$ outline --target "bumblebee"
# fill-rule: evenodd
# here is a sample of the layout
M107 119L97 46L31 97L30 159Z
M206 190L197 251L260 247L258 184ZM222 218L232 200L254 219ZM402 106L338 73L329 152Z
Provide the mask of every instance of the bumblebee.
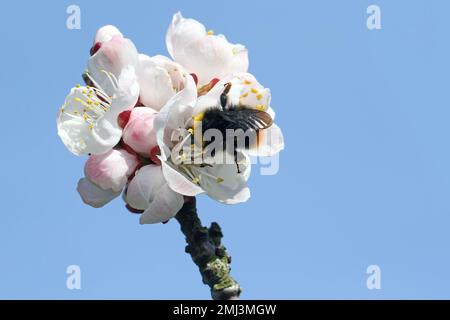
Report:
M233 135L234 141L234 145L233 150L235 162L239 173L240 173L239 167L237 163L237 155L238 143L240 139L244 139L244 145L239 145L239 147L246 149L254 148L257 143L259 131L269 128L273 123L273 119L267 112L255 109L252 107L244 105L229 105L228 100L228 95L232 86L231 82L224 85L224 90L220 96L220 106L214 106L204 111L201 117L201 126L202 136L204 136L205 132L211 129L217 129L222 135L222 137L228 138L230 132L238 133ZM228 139L223 139L223 151L231 152L227 145ZM212 142L204 142L202 147L206 147ZM251 136L256 137L256 141L252 141L248 137Z

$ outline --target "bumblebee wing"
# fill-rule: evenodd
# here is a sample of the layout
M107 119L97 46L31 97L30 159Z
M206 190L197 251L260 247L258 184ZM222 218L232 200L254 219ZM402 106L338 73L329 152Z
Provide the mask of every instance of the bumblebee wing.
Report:
M217 129L222 133L223 137L227 137L229 129L235 130L243 130L246 141L246 149L253 145L248 138L246 133L249 131L253 131L258 135L260 131L269 128L273 123L272 117L266 112L254 109L242 107L232 107L224 110L221 110L217 108L213 108L205 111L202 121L202 130L203 134L210 129ZM224 146L226 143L226 139L224 139ZM239 137L235 136L235 140Z
M249 117L252 122L258 125L258 130L266 129L270 127L273 123L273 119L272 118L267 112L259 110L248 109L246 110L251 110L250 117Z
M241 129L245 131L251 129L257 131L265 129L272 125L273 121L270 115L266 112L254 109L246 108L231 108L223 111L218 114L220 125L223 129Z

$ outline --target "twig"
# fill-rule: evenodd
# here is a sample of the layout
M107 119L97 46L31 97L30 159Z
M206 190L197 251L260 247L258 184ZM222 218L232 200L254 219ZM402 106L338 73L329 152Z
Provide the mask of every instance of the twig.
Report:
M187 245L185 249L186 253L190 254L194 262L198 267L203 279L203 283L209 286L211 290L211 295L214 300L234 300L238 299L242 290L238 282L230 276L230 269L231 257L221 243L221 239L223 236L220 226L214 221L209 228L202 226L201 222L197 214L196 203L196 198L187 198L186 202L176 216L176 220L180 223L181 230L186 237Z

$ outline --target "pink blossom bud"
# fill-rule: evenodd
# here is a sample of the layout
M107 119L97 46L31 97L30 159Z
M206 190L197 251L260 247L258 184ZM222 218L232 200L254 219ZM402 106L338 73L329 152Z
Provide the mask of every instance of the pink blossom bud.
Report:
M154 120L157 114L156 110L146 107L137 107L132 109L129 120L123 131L123 141L130 147L138 153L147 157L149 156L150 150L157 146L156 135L154 128Z
M100 43L100 44L110 40L114 36L118 35L123 38L123 35L115 26L111 25L107 25L98 29L95 36L93 44L96 45L94 44Z
M85 175L89 180L103 189L111 189L117 192L123 189L128 181L128 177L135 171L139 163L136 155L134 155L124 150L118 150L114 149L103 154L90 156L85 165Z

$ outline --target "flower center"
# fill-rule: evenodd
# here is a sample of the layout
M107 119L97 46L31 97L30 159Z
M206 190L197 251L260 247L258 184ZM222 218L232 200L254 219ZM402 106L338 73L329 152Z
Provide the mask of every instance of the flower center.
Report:
M78 118L82 118L84 122L86 122L90 130L92 130L97 119L103 116L106 112L110 110L112 99L92 77L86 69L84 74L85 76L93 86L87 85L85 88L78 84L76 85L75 90L76 94L72 101L69 101L61 107L61 112L71 117ZM118 86L118 80L112 73L102 70L101 72L105 73L115 90ZM75 107L71 113L65 111L68 103Z
M195 163L194 159L196 152L199 152L198 148L193 144L191 144L189 152L187 154L182 150L187 141L190 141L192 138L192 132L188 130L186 135L184 138L181 136L178 144L173 150L174 154L176 155L172 162L180 168L189 178L195 184L200 184L202 177L206 177L210 178L214 181L219 184L225 181L222 177L216 176L208 172L204 167L212 165L205 163Z

